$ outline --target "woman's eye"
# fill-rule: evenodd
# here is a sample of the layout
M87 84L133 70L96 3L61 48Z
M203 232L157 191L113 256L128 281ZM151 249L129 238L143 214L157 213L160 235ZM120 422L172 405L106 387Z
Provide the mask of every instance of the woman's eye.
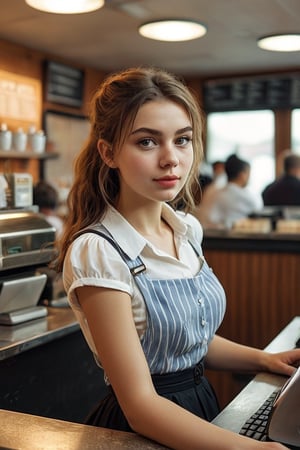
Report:
M155 144L154 140L150 138L145 138L139 141L139 145L143 147L144 148L150 148L154 146Z
M179 137L176 141L176 144L180 146L184 146L189 144L191 141L192 140L191 137L187 136L183 136Z

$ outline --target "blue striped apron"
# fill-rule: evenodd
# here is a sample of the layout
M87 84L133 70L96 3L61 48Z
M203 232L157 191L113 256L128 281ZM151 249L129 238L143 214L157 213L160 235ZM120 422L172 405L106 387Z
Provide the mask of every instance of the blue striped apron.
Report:
M141 339L141 344L152 375L152 379L158 393L180 404L187 409L210 421L219 411L216 398L209 384L203 374L203 365L202 361L206 354L209 342L213 337L223 318L225 310L225 296L223 288L205 261L201 259L201 267L196 277L180 279L151 279L147 276L146 267L139 256L134 260L130 259L127 255L112 238L108 230L102 226L100 231L93 229L85 229L80 234L90 232L100 235L112 244L129 268L144 299L147 311L147 323L146 330ZM128 424L121 411L116 414L113 409L118 408L112 391L105 403L101 403L87 420L88 424L103 426L129 431ZM186 404L186 398L190 396L191 388L195 391L194 405ZM193 247L198 257L200 253ZM188 395L183 394L185 390L189 391ZM112 423L110 418L115 417Z

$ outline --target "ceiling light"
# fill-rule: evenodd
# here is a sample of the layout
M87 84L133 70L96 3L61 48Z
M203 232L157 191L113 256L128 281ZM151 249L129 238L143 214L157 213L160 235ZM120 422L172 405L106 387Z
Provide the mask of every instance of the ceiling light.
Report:
M104 5L104 0L25 0L28 5L36 9L43 11L52 13L65 14L72 14L83 13L92 11L96 10L100 8Z
M163 41L177 42L181 41L185 41L194 39L199 38L206 34L207 30L205 26L197 21L182 19L166 19L162 20L143 23L139 28L139 33L143 36L147 38Z
M258 46L263 49L272 51L287 52L300 51L300 33L292 33L290 34L282 34L266 36L263 37L258 40Z

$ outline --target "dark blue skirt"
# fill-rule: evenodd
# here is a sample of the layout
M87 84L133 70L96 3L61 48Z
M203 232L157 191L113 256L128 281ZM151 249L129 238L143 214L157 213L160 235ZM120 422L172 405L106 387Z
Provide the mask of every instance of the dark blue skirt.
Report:
M153 383L158 394L179 405L194 414L208 421L212 421L220 411L219 405L214 390L204 375L203 363L201 362L193 368L178 372L159 375L152 375ZM119 405L113 390L109 387L109 393L96 407L87 418L85 422L88 425L103 427L123 431L133 431L129 425Z

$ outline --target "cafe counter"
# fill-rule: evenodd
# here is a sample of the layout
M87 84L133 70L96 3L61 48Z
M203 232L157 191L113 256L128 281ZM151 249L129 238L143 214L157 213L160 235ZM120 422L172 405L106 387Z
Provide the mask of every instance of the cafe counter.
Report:
M227 302L226 314L218 333L225 337L244 344L260 348L264 348L292 318L300 314L300 234L280 233L273 231L266 233L260 233L225 230L204 230L203 247L204 254L208 263L222 284L226 292ZM216 388L222 407L226 405L240 390L248 380L247 378L213 373L209 376Z

